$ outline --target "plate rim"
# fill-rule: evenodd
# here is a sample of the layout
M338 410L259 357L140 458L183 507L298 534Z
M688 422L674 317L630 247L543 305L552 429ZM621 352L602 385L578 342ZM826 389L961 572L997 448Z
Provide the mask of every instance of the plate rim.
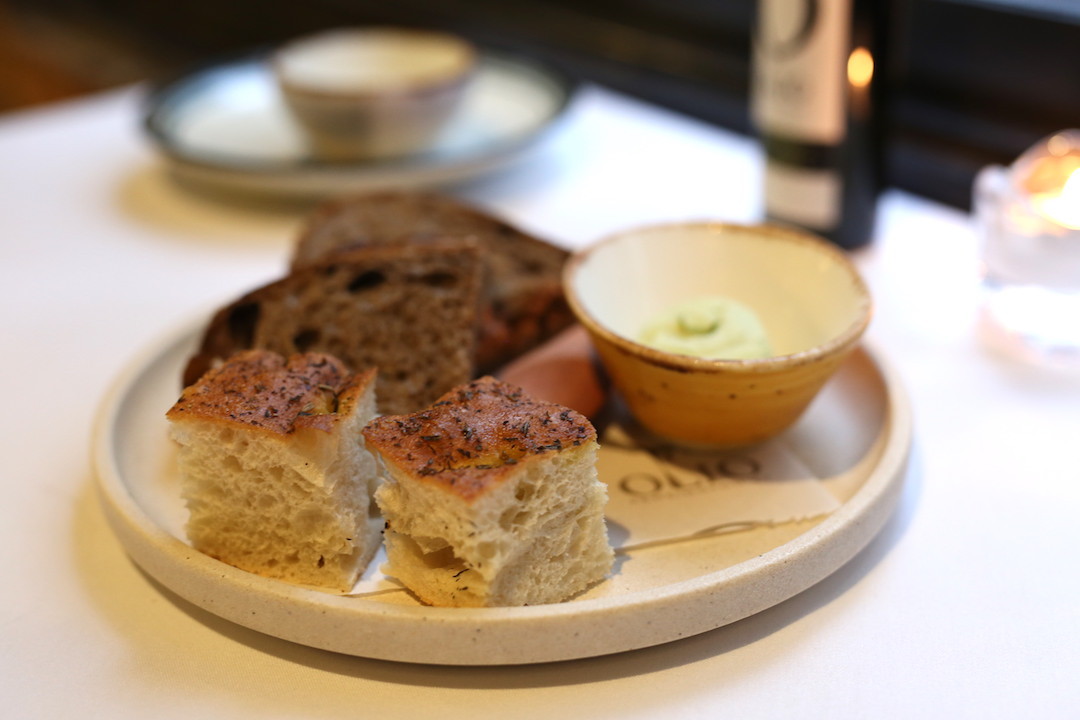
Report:
M338 176L345 174L387 174L441 170L445 172L463 166L484 166L506 155L528 146L553 127L566 113L581 83L560 68L532 57L481 47L479 54L481 63L494 63L517 67L544 77L556 91L556 102L551 112L530 131L474 152L463 152L444 158L422 153L395 158L357 162L323 160L310 156L291 161L261 161L234 156L186 151L176 142L168 127L171 105L195 84L210 82L212 76L247 66L264 63L271 50L261 49L206 63L151 86L143 102L141 124L144 131L162 153L172 161L190 169L237 174L247 177L279 178L299 174Z
M879 533L897 505L907 472L913 437L910 402L895 370L866 340L854 351L865 355L881 379L886 407L883 427L874 444L881 445L874 467L853 495L822 521L802 533L756 557L704 575L622 595L519 608L436 608L375 602L363 597L334 595L254 575L203 555L156 523L128 490L113 451L113 427L142 375L184 343L190 343L205 321L193 320L149 343L120 371L101 400L92 428L91 457L99 499L110 527L133 562L169 590L206 611L247 628L303 645L366 658L444 665L508 665L560 661L600 656L657 645L715 629L765 610L817 584L844 565ZM759 590L769 571L794 569L801 564L810 578L781 578L782 585L731 612L723 604L738 592ZM305 612L316 616L321 636L281 625L282 618ZM436 640L418 644L400 643L399 633L414 629L418 619ZM580 636L583 627L596 631L602 618L599 641ZM379 627L348 627L364 619L378 621ZM702 610L716 608L717 614L701 619ZM636 634L624 632L631 621Z

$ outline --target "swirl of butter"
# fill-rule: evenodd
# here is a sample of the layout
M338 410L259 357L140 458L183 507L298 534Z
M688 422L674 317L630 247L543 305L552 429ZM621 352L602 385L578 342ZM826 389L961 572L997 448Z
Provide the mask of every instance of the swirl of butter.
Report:
M773 352L762 323L753 310L740 302L721 296L701 296L679 303L654 316L643 326L638 339L642 343L663 351L709 359L747 359L769 357Z

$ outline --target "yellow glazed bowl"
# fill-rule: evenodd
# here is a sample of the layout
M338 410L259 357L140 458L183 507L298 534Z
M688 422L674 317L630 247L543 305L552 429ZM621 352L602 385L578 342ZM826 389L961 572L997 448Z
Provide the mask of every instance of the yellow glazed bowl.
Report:
M607 373L637 420L653 433L683 443L717 446L747 445L770 439L794 423L861 338L870 320L872 304L866 285L844 252L810 234L774 227L701 222L650 226L620 232L574 254L564 269L564 285L570 306L590 335ZM653 349L634 340L647 319L677 303L705 295L722 295L751 307L762 321L775 355L749 361L705 359Z
M295 39L278 49L271 57L271 66L287 107L307 133L316 156L331 160L380 159L421 151L430 147L458 109L477 64L477 51L471 43L455 35L433 31L388 27L364 27L332 30Z

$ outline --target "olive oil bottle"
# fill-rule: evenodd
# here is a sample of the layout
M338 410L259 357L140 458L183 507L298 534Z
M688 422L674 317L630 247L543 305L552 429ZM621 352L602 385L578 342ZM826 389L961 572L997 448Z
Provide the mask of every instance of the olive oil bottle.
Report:
M853 249L871 242L876 206L881 187L884 59L888 2L873 0L759 0L754 46L751 108L753 121L763 145L766 159L764 186L765 212L767 220L809 230L825 237L842 248Z

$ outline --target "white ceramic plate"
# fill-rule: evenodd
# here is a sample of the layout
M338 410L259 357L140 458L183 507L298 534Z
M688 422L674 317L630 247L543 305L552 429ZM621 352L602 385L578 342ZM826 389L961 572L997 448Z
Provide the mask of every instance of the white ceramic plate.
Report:
M174 334L132 363L109 394L98 417L94 437L94 458L104 509L112 527L132 559L160 583L197 606L240 625L301 644L364 657L435 664L474 665L534 663L603 655L659 644L718 628L782 602L820 581L846 563L879 532L895 506L903 484L911 441L911 416L905 396L892 372L870 350L856 350L799 422L781 438L841 502L825 519L762 527L622 553L612 576L579 598L562 604L512 608L467 609L423 607L401 590L357 596L337 596L252 575L202 555L184 542L184 512L174 468L175 454L166 436L165 412L179 395L181 368L198 341L200 324Z
M310 156L303 134L286 109L263 56L209 67L168 84L150 95L143 125L166 157L178 178L212 190L279 196L311 197L387 188L435 186L465 180L503 167L518 159L561 117L573 94L573 83L557 72L529 60L484 52L460 111L430 149L418 154L377 161L329 162Z

